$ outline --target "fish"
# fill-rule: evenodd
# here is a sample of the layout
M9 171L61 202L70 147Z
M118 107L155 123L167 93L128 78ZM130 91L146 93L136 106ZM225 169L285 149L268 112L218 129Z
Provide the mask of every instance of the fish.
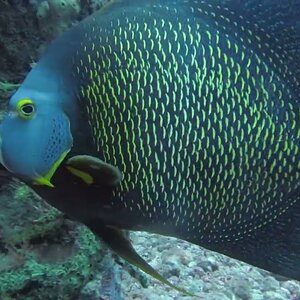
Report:
M155 278L183 293L192 294L167 281L139 256L124 232L128 230L152 232L179 238L280 275L300 280L300 37L298 21L300 14L300 4L295 1L280 2L196 0L137 1L120 0L112 2L53 41L41 58L9 101L8 112L1 125L1 162L10 174L24 181L53 206L87 226L119 255Z

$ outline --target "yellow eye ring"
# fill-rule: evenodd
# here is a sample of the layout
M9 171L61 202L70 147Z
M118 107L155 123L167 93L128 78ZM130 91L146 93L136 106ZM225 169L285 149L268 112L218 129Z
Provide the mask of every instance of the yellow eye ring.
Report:
M35 114L35 106L32 100L28 99L21 99L17 104L16 109L19 116L21 118L25 120L28 120L32 119Z

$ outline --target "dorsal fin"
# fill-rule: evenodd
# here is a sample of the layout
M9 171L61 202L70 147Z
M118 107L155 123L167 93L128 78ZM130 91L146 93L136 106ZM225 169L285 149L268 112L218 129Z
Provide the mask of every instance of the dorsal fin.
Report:
M245 45L259 53L266 59L266 63L273 67L295 93L300 97L300 1L294 0L288 0L284 1L280 0L267 1L257 0L153 0L113 0L111 4L103 11L110 11L120 7L124 8L133 7L145 8L148 10L152 10L159 14L172 14L172 11L181 14L180 10L185 10L186 14L197 15L201 18L207 18L208 22L213 22L224 27L224 32L242 40Z
M249 47L261 54L266 59L266 63L272 66L288 83L298 96L300 95L300 25L299 21L300 17L300 2L291 0L282 1L278 0L270 1L253 0L249 1L235 0L201 0L195 1L187 0L184 2L194 5L197 10L207 15L218 23L223 22L225 30L230 34L234 34L239 38Z
M233 36L238 39L248 48L253 49L256 53L260 53L265 62L275 70L280 75L299 98L300 92L300 1L290 0L283 1L277 0L272 1L252 0L168 0L155 5L162 8L167 5L171 7L170 13L173 11L178 13L178 9L185 9L187 14L192 14L223 30L223 33Z

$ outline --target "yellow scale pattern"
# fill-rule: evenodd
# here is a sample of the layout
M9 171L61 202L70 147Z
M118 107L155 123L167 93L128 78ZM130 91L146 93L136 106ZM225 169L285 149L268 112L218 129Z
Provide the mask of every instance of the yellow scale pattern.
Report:
M210 25L200 19L187 18L183 24L177 17L178 11L170 8L173 18L158 18L147 11L140 12L141 18L125 16L111 20L106 26L98 26L96 20L85 25L85 38L75 58L77 63L74 76L81 78L81 97L85 102L95 146L106 162L113 164L123 172L124 178L115 194L115 205L124 207L143 216L153 223L160 219L167 226L171 225L179 229L186 237L216 241L236 240L272 220L285 211L296 199L287 200L286 195L299 188L300 154L299 150L300 126L300 112L292 106L293 93L274 70L275 63L263 53L259 55L245 46L244 39L238 35L230 36L226 31L226 27L215 21ZM140 198L126 196L129 191L137 191ZM205 10L199 12L205 15L212 14ZM255 42L260 43L258 36Z

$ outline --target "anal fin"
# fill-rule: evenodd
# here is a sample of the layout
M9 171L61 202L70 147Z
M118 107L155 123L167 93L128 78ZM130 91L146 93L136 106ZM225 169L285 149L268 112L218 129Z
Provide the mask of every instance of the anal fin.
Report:
M182 288L177 287L171 283L161 275L142 258L135 250L128 239L127 239L122 231L113 227L109 227L102 224L97 221L91 222L86 225L98 236L118 255L124 259L131 264L135 266L154 278L161 282L178 291L188 296L195 297L195 295L189 292Z
M295 202L281 215L277 219L254 232L250 235L239 240L210 246L204 246L212 250L220 252L226 255L282 276L300 281L300 188L294 193L296 194L290 196L295 198Z

